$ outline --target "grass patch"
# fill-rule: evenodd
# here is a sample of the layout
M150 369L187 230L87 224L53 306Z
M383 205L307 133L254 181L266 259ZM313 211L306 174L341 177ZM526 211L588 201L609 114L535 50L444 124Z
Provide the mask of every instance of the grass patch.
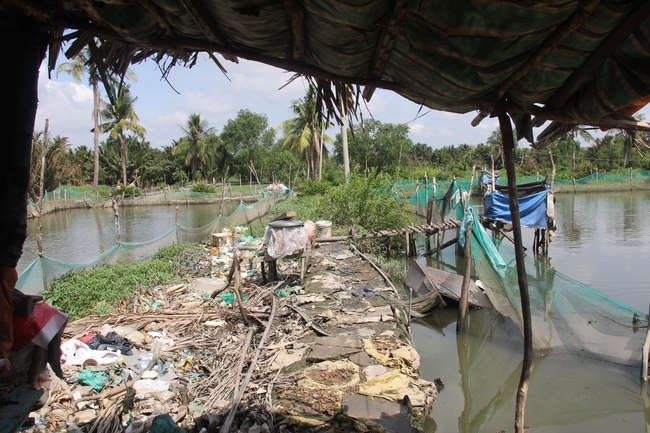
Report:
M178 244L161 249L151 261L141 262L107 264L83 271L67 274L51 282L50 289L44 293L44 297L47 302L69 315L72 321L92 314L101 315L111 314L114 310L114 305L125 299L131 300L141 287L149 287L183 281L181 277L172 270L172 262L180 251L191 249L203 251L201 245L183 244Z
M162 248L154 255L153 260L161 260L169 262L173 261L178 255L182 250L189 249L200 251L204 251L203 247L200 245L188 243L183 243L179 244L175 244Z

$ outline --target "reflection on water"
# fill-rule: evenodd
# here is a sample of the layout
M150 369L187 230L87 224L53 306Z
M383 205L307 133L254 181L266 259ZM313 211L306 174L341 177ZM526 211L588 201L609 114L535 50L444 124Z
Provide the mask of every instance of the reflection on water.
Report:
M439 376L445 384L434 407L433 417L435 421L429 423L427 432L495 432L499 430L511 431L513 426L516 391L519 380L523 342L519 330L507 323L497 314L488 310L477 310L470 313L468 335L457 336L455 332L456 310L443 310L412 326L416 347L422 358L421 372L428 381ZM535 432L577 432L644 431L649 412L643 400L637 370L578 356L557 354L537 359L533 367L526 413L526 424ZM439 323L448 323L441 329Z
M571 308L581 306L571 313L598 314L577 291L568 290L560 297L555 289L568 283L556 270L641 311L647 311L648 304L646 267L650 256L650 192L626 192L621 194L558 195L556 211L559 230L551 245L546 267L528 263L527 272L532 295L537 298L537 311L549 311L548 329L554 338L560 322L550 312L550 308ZM443 310L412 326L416 346L422 357L421 372L428 381L440 376L446 386L440 393L427 427L428 432L491 432L513 430L516 393L520 373L523 343L520 330L493 311L481 310L470 313L469 335L455 335L457 310ZM535 432L573 432L650 431L650 398L639 382L639 369L602 361L606 356L579 356L575 347L588 347L592 353L606 354L610 352L639 351L646 328L633 329L627 316L620 321L623 328L629 328L625 338L612 338L611 345L603 343L606 339L593 333L575 341L564 340L559 342L568 347L568 353L556 350L546 357L538 357L534 364L526 413L526 424ZM427 259L427 265L462 273L463 257L455 257L453 248L448 248L439 260ZM562 324L564 335L584 335L583 331L572 333L577 320L569 320ZM584 321L595 331L607 332L607 325L602 323ZM524 242L532 244L532 230L524 229ZM612 347L623 345L621 351Z
M650 300L648 293L648 276L647 267L650 262L650 191L626 191L619 193L606 193L574 195L570 194L557 194L556 217L558 227L557 234L550 247L550 255L557 270L595 289L642 311L647 311Z

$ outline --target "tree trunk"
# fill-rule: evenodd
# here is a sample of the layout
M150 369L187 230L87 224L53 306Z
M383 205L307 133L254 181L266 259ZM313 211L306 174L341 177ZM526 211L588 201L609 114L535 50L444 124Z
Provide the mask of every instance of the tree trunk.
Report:
M119 137L121 156L122 171L123 179L123 184L126 188L127 184L126 164L127 156L126 141L124 136L121 133Z
M93 195L98 195L99 158L99 137L100 133L99 128L100 120L99 122L100 110L100 97L99 80L96 72L91 75L91 83L93 90L93 104L94 134L94 159L93 182L93 186L92 191Z

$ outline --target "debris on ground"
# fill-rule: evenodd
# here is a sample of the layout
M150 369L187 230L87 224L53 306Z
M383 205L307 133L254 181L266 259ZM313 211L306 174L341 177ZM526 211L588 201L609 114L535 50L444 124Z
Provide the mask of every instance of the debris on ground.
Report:
M90 316L68 324L64 335L63 356L64 381L50 375L43 406L31 414L35 424L25 431L125 432L267 432L404 431L405 426L416 429L431 410L437 394L437 386L418 377L419 357L412 345L409 328L400 318L399 303L390 302L394 295L379 274L356 254L349 253L344 244L328 244L311 251L305 283L300 285L301 261L285 259L277 263L282 279L263 285L259 265L240 264L241 310L231 284L226 279L233 260L232 245L225 243L203 253L185 253L176 266L187 268L191 283L143 288L131 303L125 302L112 316ZM237 241L238 249L252 258L261 254L261 243L242 234ZM219 296L211 297L211 280L222 290Z

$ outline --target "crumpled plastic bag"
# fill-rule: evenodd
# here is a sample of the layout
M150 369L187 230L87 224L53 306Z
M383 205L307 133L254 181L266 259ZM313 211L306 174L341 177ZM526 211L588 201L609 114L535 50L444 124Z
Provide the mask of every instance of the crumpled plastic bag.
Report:
M118 350L123 354L128 356L132 355L132 350L135 345L129 340L121 336L112 330L105 335L98 334L87 343L89 347L94 350L104 350L108 349L114 351Z
M90 349L87 345L75 339L71 339L61 345L62 359L63 362L69 365L82 365L87 359L92 359L100 365L110 364L117 361L120 356L120 352L103 351Z
M272 228L267 225L264 236L264 243L268 244L267 252L269 256L275 259L279 259L293 254L303 249L309 242L307 235L303 227L299 226L280 228Z
M308 238L310 243L313 243L315 239L316 229L316 225L313 221L309 220L305 220L304 223L304 230Z
M103 371L92 371L84 369L79 374L76 379L86 385L91 386L98 392L102 390L105 384L109 381L109 377L107 373Z
M155 417L152 423L149 433L186 433L186 430L179 427L175 424L172 418L169 414L162 414Z

